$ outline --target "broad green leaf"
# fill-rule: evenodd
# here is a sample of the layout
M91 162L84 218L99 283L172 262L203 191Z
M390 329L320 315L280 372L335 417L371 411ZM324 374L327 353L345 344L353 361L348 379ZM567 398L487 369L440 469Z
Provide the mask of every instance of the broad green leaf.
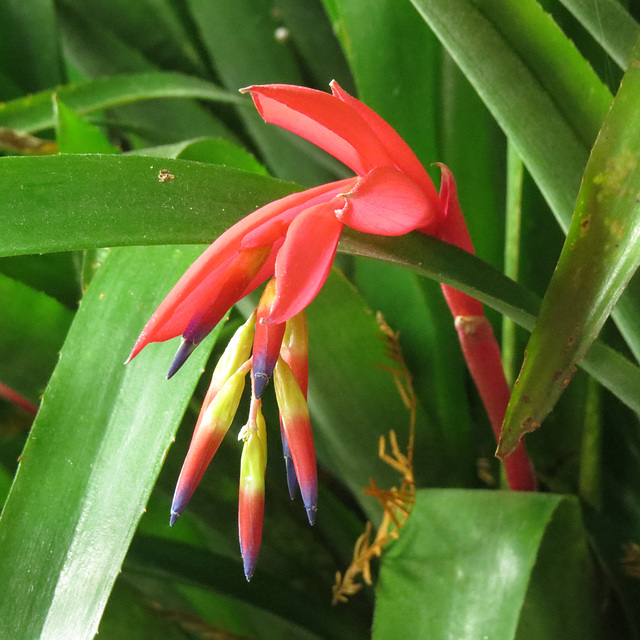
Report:
M0 380L14 389L32 402L38 403L56 363L72 318L72 313L58 302L50 297L4 275L0 275L0 326L2 330L0 337Z
M83 115L104 109L144 100L163 98L191 98L233 104L247 104L246 100L236 93L228 92L213 84L202 79L173 72L152 71L144 73L133 73L111 76L72 85L61 86L53 90L43 91L27 97L0 104L0 126L27 132L34 132L54 126L54 115L52 107L52 97L54 93L65 105L79 114Z
M53 100L56 135L59 153L85 153L118 154L118 149L113 146L99 128L83 119L54 96Z
M9 157L0 159L2 190L6 195L0 204L0 223L3 229L0 256L110 246L145 244L198 243L211 241L231 224L261 205L292 192L297 187L276 180L226 167L179 160L157 159L135 156L66 155L45 158ZM29 163L40 159L47 164Z
M594 38L622 69L626 69L631 57L632 48L640 33L640 27L629 13L618 0L560 0L565 7L578 19Z
M399 539L384 553L377 593L373 633L374 640L405 638L488 638L492 640L585 638L604 638L598 615L598 592L578 504L574 499L555 495L447 490L421 490L418 494L413 512Z
M163 375L176 345L153 345L126 367L122 364L136 336L166 291L198 253L198 249L159 247L115 250L93 279L71 329L31 433L0 522L0 543L4 552L0 567L0 616L6 629L19 629L23 638L93 638L101 613L176 428L209 351L205 344L174 380L167 382Z
M624 78L611 110L595 145L584 177L571 227L555 272L543 301L537 323L527 347L527 356L513 391L503 427L499 451L503 456L512 451L523 434L536 429L552 409L573 375L578 361L582 360L639 264L638 239L640 232L640 208L637 203L640 190L640 170L637 165L640 154L640 108L640 63L632 63Z

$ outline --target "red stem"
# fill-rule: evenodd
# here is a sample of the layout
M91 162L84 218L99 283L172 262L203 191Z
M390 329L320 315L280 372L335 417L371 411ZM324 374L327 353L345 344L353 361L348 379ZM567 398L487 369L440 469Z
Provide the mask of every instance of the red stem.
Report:
M38 411L38 407L29 401L12 389L0 381L0 397L5 399L22 408L30 414L35 415Z
M504 374L500 349L495 338L492 327L484 315L483 305L477 300L446 285L442 285L444 295L455 320L455 325L468 368L479 392L490 420L495 437L498 442L510 395L509 387ZM439 234L440 238L473 254L474 248L457 197L456 185L452 174L445 165L439 165L442 172L440 198L444 213L443 224ZM509 486L512 490L536 491L536 484L534 474L522 440L517 449L503 461Z
M495 338L491 325L483 314L470 316L454 314L456 328L464 356L469 370L478 390L490 420L490 422L497 442L499 437L510 395L502 364L500 349ZM534 475L523 440L517 449L503 461L509 487L513 490L526 491L536 491L536 484ZM448 302L452 291L458 296L463 295L443 284L443 290Z

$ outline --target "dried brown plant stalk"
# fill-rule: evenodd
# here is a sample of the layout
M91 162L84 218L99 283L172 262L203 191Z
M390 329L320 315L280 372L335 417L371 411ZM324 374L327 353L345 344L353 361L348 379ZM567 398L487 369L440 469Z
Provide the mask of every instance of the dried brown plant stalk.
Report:
M390 541L398 538L400 529L406 524L415 503L415 484L412 464L416 413L416 399L411 377L402 354L398 340L399 334L393 331L378 311L377 318L378 324L385 337L389 358L398 366L384 367L393 377L402 400L410 414L409 441L406 455L400 451L395 432L391 430L389 434L389 443L392 454L387 454L387 442L384 436L379 437L379 458L401 474L402 480L400 488L380 489L372 478L370 486L364 489L364 494L377 498L383 509L383 519L372 543L371 541L373 525L368 521L365 531L356 541L352 563L344 574L337 572L333 592L332 603L346 602L350 596L358 592L362 586L362 582L357 582L359 575L367 585L372 585L371 570L371 562L374 557L380 557L383 549Z
M623 571L626 575L640 580L640 545L633 543L627 543L622 545L623 555L621 562Z

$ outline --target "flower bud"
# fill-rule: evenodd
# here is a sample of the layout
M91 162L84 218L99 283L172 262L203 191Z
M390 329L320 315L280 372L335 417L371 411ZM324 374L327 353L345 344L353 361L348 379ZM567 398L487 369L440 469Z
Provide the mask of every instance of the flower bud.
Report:
M278 358L286 325L285 323L277 324L269 324L262 322L271 312L275 297L275 279L271 279L266 286L257 309L257 319L254 342L252 367L254 382L254 394L256 398L260 398L263 390L272 376L275 365Z
M175 490L171 508L170 525L173 525L186 506L229 428L232 422L238 407L244 387L244 380L247 370L241 368L238 372L231 376L223 386L208 407L203 407L186 457Z
M317 474L314 445L307 404L303 394L289 366L283 359L279 358L275 368L274 381L281 422L292 457L296 475L309 521L313 525L317 508Z
M244 445L241 459L238 520L240 549L242 554L245 574L247 581L251 579L257 562L261 541L263 525L266 463L267 459L265 422L260 409L260 401L253 398L252 403L257 403L257 408L252 407L251 416L255 415L255 423L249 422L243 430Z

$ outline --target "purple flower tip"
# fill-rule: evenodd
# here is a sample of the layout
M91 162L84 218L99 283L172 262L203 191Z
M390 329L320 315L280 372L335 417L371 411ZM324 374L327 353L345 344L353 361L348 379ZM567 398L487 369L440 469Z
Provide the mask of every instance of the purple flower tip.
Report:
M299 487L295 471L295 469L292 457L289 455L285 455L285 464L286 474L288 489L291 500L295 498L297 491L298 487Z
M262 372L256 372L254 369L254 394L256 399L260 399L261 395L269 381L271 376L266 373Z
M311 526L315 525L316 519L317 505L314 504L314 505L306 507L306 509L308 520Z
M169 379L180 369L197 346L199 344L191 340L187 340L183 339L171 363L166 377Z
M255 568L257 561L257 555L253 553L242 553L243 561L244 572L247 582L249 582L253 576Z

